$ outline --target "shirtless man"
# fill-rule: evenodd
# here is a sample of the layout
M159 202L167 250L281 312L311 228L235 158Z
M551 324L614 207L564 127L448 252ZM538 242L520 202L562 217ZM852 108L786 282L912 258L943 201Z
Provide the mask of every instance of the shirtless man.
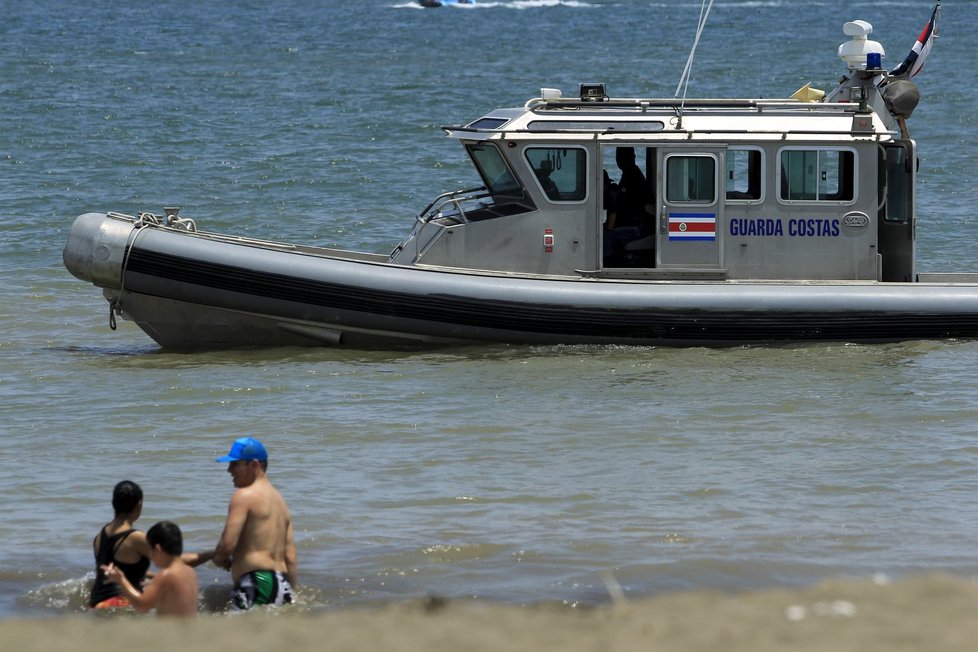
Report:
M235 441L227 455L217 458L216 462L227 462L236 489L230 501L224 530L213 554L214 563L231 572L234 583L232 602L236 609L245 610L257 605L282 605L293 601L293 587L296 583L297 559L290 514L284 499L267 477L267 451L259 440L246 436Z

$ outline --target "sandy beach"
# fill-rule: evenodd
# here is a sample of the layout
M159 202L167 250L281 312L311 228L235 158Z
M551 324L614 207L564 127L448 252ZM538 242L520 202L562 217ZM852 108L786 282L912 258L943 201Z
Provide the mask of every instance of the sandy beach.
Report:
M6 650L64 652L102 648L112 642L158 651L191 652L228 649L238 652L280 650L394 651L443 650L534 650L603 651L614 650L700 651L831 650L835 652L876 650L899 651L966 651L978 647L978 583L941 576L927 576L897 582L836 580L801 590L775 590L734 594L707 592L678 593L639 601L623 601L601 608L572 608L560 605L515 606L466 602L420 601L383 608L313 614L287 611L230 616L202 616L196 621L173 621L152 616L101 618L85 615L37 619L17 619L0 622L0 636Z

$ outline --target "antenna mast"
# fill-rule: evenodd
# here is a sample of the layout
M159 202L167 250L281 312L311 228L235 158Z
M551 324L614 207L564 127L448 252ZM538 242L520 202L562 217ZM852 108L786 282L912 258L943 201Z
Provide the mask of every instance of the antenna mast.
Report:
M685 102L689 79L691 73L692 65L696 49L713 4L713 0L703 0L695 37L692 47L680 79L674 96L678 97L681 88L683 92L680 113Z

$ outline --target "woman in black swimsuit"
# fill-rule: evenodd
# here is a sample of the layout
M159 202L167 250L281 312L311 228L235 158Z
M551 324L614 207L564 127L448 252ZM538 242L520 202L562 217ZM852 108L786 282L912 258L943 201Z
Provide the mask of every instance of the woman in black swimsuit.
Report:
M150 564L150 549L144 532L133 529L133 523L141 516L142 502L142 489L132 481L121 481L114 489L112 503L115 514L114 519L103 527L93 541L96 566L96 578L90 594L89 606L96 609L128 606L128 600L122 596L119 585L108 582L101 567L111 563L121 570L134 587L141 587Z

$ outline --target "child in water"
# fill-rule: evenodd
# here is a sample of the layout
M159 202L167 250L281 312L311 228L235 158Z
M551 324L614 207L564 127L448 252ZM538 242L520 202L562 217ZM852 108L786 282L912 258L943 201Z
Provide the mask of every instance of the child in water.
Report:
M196 617L198 605L198 585L195 570L181 559L183 544L181 531L177 525L168 521L162 521L152 526L146 533L152 562L160 570L142 592L132 585L121 570L112 563L101 567L108 581L118 584L134 608L142 614L155 607L158 616Z

